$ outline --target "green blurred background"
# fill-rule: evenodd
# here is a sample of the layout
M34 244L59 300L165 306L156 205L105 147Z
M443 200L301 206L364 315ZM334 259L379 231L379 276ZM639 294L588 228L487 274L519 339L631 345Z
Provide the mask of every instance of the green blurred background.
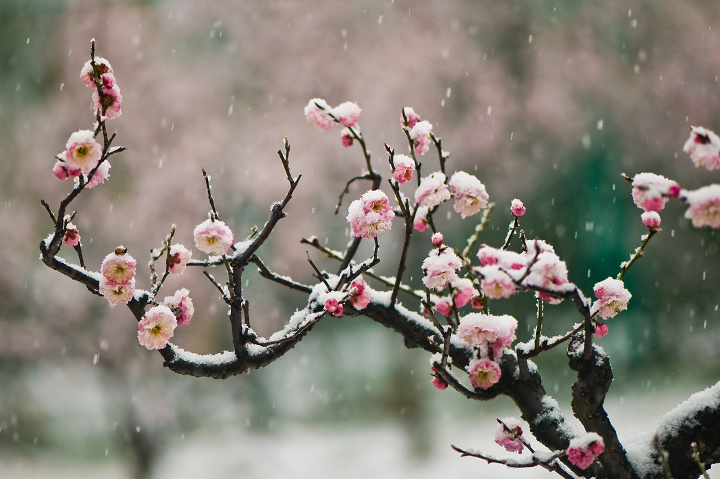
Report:
M206 453L217 467L208 476L268 477L267 471L250 460L280 464L281 437L302 453L301 444L347 430L346 439L368 433L367 442L328 455L321 464L288 458L292 478L334 471L333 459L369 451L379 464L384 456L367 444L404 444L403 461L384 464L389 477L436 473L428 461L440 458L444 473L488 466L460 461L446 445L467 433L458 424L493 423L495 416L515 414L511 403L474 404L430 386L427 354L403 349L400 337L364 319L325 320L282 361L247 376L218 381L178 377L162 369L160 356L137 346L133 318L40 264L37 244L52 230L40 198L55 206L71 186L54 178L50 168L71 132L92 126L89 92L78 77L94 37L98 53L111 61L124 97L123 116L109 124L128 151L112 161L111 180L75 203L87 263L93 270L116 245L124 244L139 261L139 285L148 274L148 254L177 223L176 241L192 244L191 232L208 210L200 168L209 170L219 211L240 238L265 221L270 203L283 197L286 184L276 152L289 137L293 173L304 175L286 218L261 253L276 271L309 283L312 276L300 238L315 235L337 250L348 241L344 215L331 215L344 181L360 172L364 163L357 148L343 149L336 129L323 135L303 119L302 109L311 97L323 97L333 106L349 99L364 108L359 122L379 169L387 176L383 142L403 152L406 144L398 123L402 106L413 106L453 154L447 168L477 174L498 206L482 241L497 245L507 232L509 201L519 197L529 209L521 224L529 237L545 238L568 265L571 279L590 295L593 284L615 274L646 233L621 174L651 171L677 180L688 190L716 181L714 173L696 170L681 149L692 124L719 129L720 3L684 0L675 2L489 1L186 1L4 0L0 5L0 223L0 469L14 477L40 477L49 469L58 477L98 477L194 477L178 456ZM652 403L683 396L717 381L719 243L714 231L690 229L680 204L671 203L662 214L663 229L625 279L633 297L627 312L610 321L611 334L600 342L611 355L616 378L611 395ZM224 312L215 290L197 271L168 281L167 296L180 286L191 288L197 317L174 338L178 345L204 354L231 347ZM253 325L264 335L280 328L303 299L248 276ZM572 382L562 350L539 359L547 388L564 404ZM534 299L528 294L492 307L518 317L520 341L528 339L534 316ZM439 221L448 243L461 249L476 223L443 212ZM579 320L571 303L545 309L547 333L561 333ZM241 434L244 445L217 457L235 457L241 449L255 456L240 465L211 456L236 439L227 433ZM411 252L410 273L417 284L429 244L423 236ZM402 238L395 231L382 240L388 274ZM333 271L335 264L311 252L319 265ZM426 173L438 167L430 154L423 159ZM648 425L659 419L646 409Z

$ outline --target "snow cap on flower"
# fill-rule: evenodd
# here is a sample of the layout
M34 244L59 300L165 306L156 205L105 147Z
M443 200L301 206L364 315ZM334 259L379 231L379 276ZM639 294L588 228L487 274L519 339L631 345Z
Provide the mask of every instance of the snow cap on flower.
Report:
M113 74L113 70L108 60L99 56L95 56L94 59L95 69L90 60L86 61L81 70L80 76L83 83L88 87L93 89L96 87L94 81L94 70L97 70L100 77L106 74Z
M588 432L585 435L571 439L566 453L569 461L576 466L583 470L588 468L592 463L604 450L604 442L601 436L593 432Z
M324 310L332 315L332 316L339 317L343 315L343 307L342 302L345 297L345 293L341 291L332 291L327 293L324 303Z
M167 260L168 271L173 274L182 274L186 268L187 264L190 260L192 256L192 252L183 245L181 244L173 244L170 248Z
M173 296L165 297L163 304L169 308L175 316L178 325L185 325L190 323L194 313L194 306L192 300L189 295L189 289L183 288L176 291Z
M661 211L670 198L677 197L680 190L679 184L675 181L653 173L638 173L633 177L632 186L632 197L634 202L637 206L645 211Z
M627 309L627 305L632 296L630 292L624 287L624 283L620 280L610 277L600 282L596 283L593 289L595 294L598 299L593 305L591 311L592 313L596 312L601 318L606 319L612 318L621 311Z
M325 132L329 130L332 126L334 121L329 115L330 107L324 99L315 98L310 100L304 109L304 113L308 121L312 122L317 128Z
M470 381L475 388L487 389L497 383L501 376L501 370L497 363L489 359L474 359L469 362L467 369Z
M453 281L458 279L456 272L462 265L462 261L454 252L451 248L445 247L431 250L428 257L422 262L422 268L424 276L422 280L426 287L430 289L440 289L444 288Z
M455 197L455 201L453 207L456 212L461 214L462 218L474 215L487 206L489 197L485 187L476 177L463 171L458 171L454 173L449 182L450 189Z
M80 242L80 236L79 231L76 225L71 222L70 221L67 225L63 239L63 244L72 247L77 246Z
M103 276L100 280L99 289L100 294L107 299L109 303L113 306L120 304L126 304L132 300L135 290L135 279L133 278L123 283L114 282Z
M691 220L693 227L699 227L708 226L712 228L716 228L720 227L720 185L716 184L711 184L692 191L688 191L684 190L681 195L689 207L686 211L684 217Z
M419 115L416 113L412 107L404 107L402 111L401 118L401 122L402 126L405 126L411 129L415 126L420 119Z
M422 207L432 208L451 198L447 185L445 183L446 177L442 172L438 171L430 174L428 177L422 178L420 185L416 190L414 196L416 203Z
M410 130L409 134L412 141L414 150L416 155L424 155L429 149L432 142L431 136L432 124L428 121L418 121Z
M520 199L513 199L511 203L511 213L516 217L521 217L525 214L526 210L526 208Z
M361 111L360 107L355 102L344 102L332 109L331 112L341 125L349 128L358 126L357 121Z
M126 249L122 246L118 246L115 251L107 255L103 260L101 266L101 272L104 278L114 283L121 284L126 283L134 278L136 267L136 261L132 256L128 254Z
M641 219L644 225L651 229L658 229L661 223L661 219L658 213L654 211L644 212L641 215Z
M535 286L552 291L557 289L557 287L568 283L568 270L565 262L561 260L555 253L548 252L544 252L537 255L533 262L529 273L524 282L526 284ZM542 292L538 292L538 296L552 304L559 304L561 299L550 296Z
M394 169L392 173L394 179L401 184L412 180L415 169L415 164L411 157L402 154L398 154L393 156Z
M522 438L523 433L521 421L513 417L506 417L502 419L498 419L499 427L496 431L495 436L495 442L499 445L503 447L509 452L521 453L525 447Z
M499 332L493 316L480 313L471 313L461 317L456 333L458 337L467 343L473 346L479 346L496 341L498 338Z
M483 276L480 287L482 292L486 297L494 299L507 298L511 296L516 291L516 287L511 277L498 266L494 265L492 266L485 267L481 270Z
M432 235L431 240L432 244L434 248L439 248L443 246L443 240L444 238L442 233L441 232L437 232Z
M159 305L150 308L138 324L138 338L139 344L150 350L157 349L162 349L166 347L169 340L174 335L174 331L178 324L175 316L171 310L166 305Z
M720 137L710 130L703 127L691 127L692 129L690 136L683 146L683 151L688 154L696 167L704 166L707 170L712 170L720 168Z
M234 244L234 238L231 229L222 221L209 218L196 226L193 233L195 245L200 250L208 254L217 255L225 254L228 248Z
M102 155L102 146L95 140L93 131L89 130L80 130L71 134L66 144L66 149L63 154L63 158L66 166L71 177L78 175L72 174L73 170L78 170L85 174L89 173L92 169L96 167Z
M380 190L370 190L363 194L360 199L355 200L349 205L347 219L351 226L353 235L357 237L366 238L374 238L390 230L392 225L392 220L395 215L390 206L389 200L386 194Z
M353 307L357 310L362 310L366 308L369 303L371 298L370 289L366 282L365 282L361 276L351 282L349 290L350 294L350 300Z

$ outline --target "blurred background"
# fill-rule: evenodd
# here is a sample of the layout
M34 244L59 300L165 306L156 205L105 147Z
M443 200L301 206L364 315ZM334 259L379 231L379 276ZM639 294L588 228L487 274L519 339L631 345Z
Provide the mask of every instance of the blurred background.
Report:
M72 186L52 176L54 158L74 130L92 128L90 93L78 78L94 37L98 54L111 61L124 98L122 117L108 124L128 151L113 158L110 181L74 202L88 268L97 270L103 257L122 243L139 262L138 286L147 287L149 253L177 223L176 241L192 245L192 229L209 211L200 167L210 172L219 213L240 239L266 220L270 204L284 196L287 184L276 153L286 136L292 146L291 169L303 177L285 218L260 253L272 268L305 283L313 280L301 238L316 235L331 248L342 249L349 239L344 214L332 214L343 184L365 166L358 147L343 149L338 128L322 134L303 118L303 107L316 96L333 105L354 100L364 109L359 122L378 170L389 176L383 142L403 153L407 145L399 124L401 107L413 106L452 154L447 170L465 170L480 177L497 207L482 241L498 246L508 229L510 200L520 197L529 210L520 223L529 237L545 238L568 265L571 279L590 295L594 283L616 274L646 231L621 175L650 171L678 180L688 190L716 181L716 174L695 169L681 148L693 124L719 130L720 4L699 1L635 2L412 0L317 1L4 0L0 5L0 219L0 397L0 477L108 477L113 478L236 477L455 477L494 472L507 477L551 477L537 470L527 474L457 456L448 444L504 454L492 441L497 418L517 414L510 400L476 403L431 387L427 353L403 349L401 338L366 319L325 320L284 359L260 371L222 381L177 376L162 368L160 356L137 345L134 318L41 264L37 244L52 231L41 197L55 207ZM611 334L599 342L611 355L616 380L607 403L621 436L652 428L665 411L695 391L718 381L720 251L714 231L690 229L682 206L672 202L663 212L663 230L624 279L633 296L628 310L609 322ZM167 280L166 295L188 286L197 309L192 324L178 331L173 342L198 353L214 353L231 347L225 312L214 288L197 270ZM263 335L279 329L303 299L247 273L253 325ZM563 404L569 403L571 379L562 349L538 359L547 390ZM477 219L460 220L447 204L438 219L448 244L462 249ZM491 305L518 318L520 341L529 338L535 312L531 295ZM545 309L547 334L561 333L579 319L571 303ZM420 280L419 264L430 247L426 232L411 251L409 274ZM382 239L388 274L402 240L396 230ZM423 158L425 174L438 168L433 151ZM310 251L317 265L332 271L338 265ZM356 184L344 206L368 186Z

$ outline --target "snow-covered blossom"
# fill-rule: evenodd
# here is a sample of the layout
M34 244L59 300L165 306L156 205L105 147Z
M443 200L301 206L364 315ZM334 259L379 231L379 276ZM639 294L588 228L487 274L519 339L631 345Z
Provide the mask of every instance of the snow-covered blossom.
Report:
M494 320L495 317L480 313L470 313L461 318L456 333L459 338L471 345L475 346L479 346L487 343L491 343L497 340L499 332Z
M593 337L598 338L600 338L608 334L609 330L609 329L606 323L600 321L595 324L595 328L593 333Z
M427 228L429 224L427 217L429 210L427 207L418 207L413 224L414 229L420 233L424 232Z
M409 134L413 144L413 148L416 155L424 155L429 149L432 142L431 136L432 124L428 121L418 121L410 130Z
M225 253L229 247L233 245L234 239L233 234L230 228L222 221L209 218L196 226L193 233L195 245L200 250L206 253L216 255L221 255Z
M547 252L542 252L534 260L530 272L524 282L526 284L539 287L551 291L564 284L568 283L568 270L565 262L561 260L555 253ZM561 302L561 298L555 298L539 291L538 295L552 304L557 304Z
M371 298L370 289L369 287L362 277L357 277L350 285L349 291L350 293L350 300L353 307L357 310L362 310L366 308L369 303Z
M357 127L357 121L361 111L360 107L355 102L344 102L332 109L331 112L342 126L349 127Z
M689 206L685 213L685 218L689 219L694 227L708 226L712 228L716 228L720 227L720 185L716 184L711 184L692 191L683 191L682 195L684 200Z
M99 290L100 294L107 299L112 306L119 304L127 304L133 297L135 290L135 279L133 278L123 283L117 283L108 279L104 276L100 279Z
M462 261L454 252L451 248L445 247L444 248L434 249L430 251L429 256L422 262L422 268L424 276L422 280L426 287L430 289L441 289L446 287L450 283L458 279L456 272L462 265Z
M170 273L178 275L183 273L192 256L192 252L183 245L181 244L173 244L170 248L167 260L167 266Z
M462 307L472 300L473 297L478 296L478 293L475 289L471 280L466 278L461 278L451 283L453 290L453 301L458 308Z
M448 318L452 313L453 309L452 304L452 298L444 297L436 301L434 308L438 313Z
M674 181L657 174L645 172L637 174L633 177L632 186L632 197L634 202L637 206L645 211L661 211L670 198L677 197L680 191L680 187L678 183Z
M432 208L451 198L451 195L445 182L446 177L442 172L438 171L430 174L428 177L422 178L420 185L416 190L414 196L416 203L422 207Z
M79 231L76 225L71 222L70 221L67 225L63 239L63 244L72 247L77 246L80 242L80 236Z
M347 219L351 226L352 230L354 236L364 238L374 238L390 230L392 225L392 220L395 215L390 205L389 200L386 194L380 190L370 190L362 195L360 199L355 200L349 205Z
M661 219L658 213L654 211L648 211L650 212L645 212L641 214L641 219L644 225L652 229L658 229L661 223Z
M604 442L601 436L593 432L588 432L585 435L571 439L566 453L569 461L573 464L581 469L586 469L592 464L596 457L603 453L604 449Z
M94 59L95 68L93 70L93 66L90 60L86 61L86 62L81 69L80 77L85 85L90 88L96 88L94 81L94 72L96 69L100 77L106 74L113 74L113 70L108 60L99 56L95 56Z
M401 120L401 124L407 128L412 129L417 123L420 119L419 115L416 113L412 107L404 107L402 111Z
M596 283L593 289L595 294L598 299L593 305L591 311L596 312L601 318L606 319L612 318L621 311L627 309L627 305L632 296L630 292L624 287L623 281L610 277L600 282Z
M136 267L136 261L127 251L124 247L120 246L104 258L101 264L101 273L107 280L118 284L122 284L127 282L134 278Z
M496 264L482 269L483 279L482 277L480 288L484 295L493 299L508 298L516 291L516 287L511 277L505 272L500 269Z
M509 452L521 453L525 447L522 438L523 433L521 421L514 417L506 417L502 419L498 419L499 427L496 431L495 436L495 442L504 448Z
M470 381L475 388L487 389L497 383L501 376L501 370L497 363L489 359L474 359L469 362L467 369Z
M330 107L324 99L316 98L310 100L304 109L304 113L308 121L312 122L317 128L323 131L328 131L332 126L334 122L328 113L330 111Z
M88 179L86 178L87 183L87 187L91 189L100 184L104 183L109 177L110 164L107 160L100 163L92 177Z
M511 213L516 217L521 217L525 214L526 210L526 208L520 199L513 199L511 203Z
M528 259L526 255L515 252L496 248L486 245L482 245L477 255L482 267L491 266L496 265L506 270L518 270L522 269L526 266Z
M354 142L354 137L352 133L349 128L343 128L341 131L341 137L342 145L347 148L352 146Z
M71 134L66 144L66 149L62 155L70 176L78 176L72 173L77 170L85 174L89 173L98 163L102 155L102 146L95 140L93 131L89 130L80 130Z
M326 296L324 303L324 310L334 316L338 317L343 315L343 308L342 301L345 297L345 293L338 291L330 291Z
M411 157L401 154L396 154L393 158L394 169L392 173L394 179L401 184L412 180L415 169L415 164Z
M64 180L71 176L65 161L59 158L53 166L53 173L59 180ZM76 176L80 174L80 170L76 170Z
M169 308L175 316L178 325L185 325L190 323L194 313L194 306L192 300L189 295L189 289L183 288L176 291L173 296L165 297L163 304Z
M437 370L433 365L432 370L433 374L431 375L433 376L432 383L436 388L440 390L444 390L448 388L448 383L437 374Z
M461 214L462 218L474 215L487 206L489 197L485 187L476 177L463 171L458 171L454 173L449 182L450 189L455 197L455 201L453 207L456 212Z
M432 235L431 239L432 245L435 248L439 248L443 246L443 240L444 238L442 233L441 232L437 232Z
M693 162L696 167L702 166L709 170L720 169L720 138L714 132L703 127L692 127L691 135L685 143L682 150L690 156Z
M174 335L174 331L178 324L175 316L171 310L165 304L151 307L138 323L138 340L140 344L150 350L165 348L170 338Z
M93 109L100 112L108 119L115 119L122 115L122 95L114 77L112 73L106 73L100 77L101 86L100 91L94 90L92 95Z

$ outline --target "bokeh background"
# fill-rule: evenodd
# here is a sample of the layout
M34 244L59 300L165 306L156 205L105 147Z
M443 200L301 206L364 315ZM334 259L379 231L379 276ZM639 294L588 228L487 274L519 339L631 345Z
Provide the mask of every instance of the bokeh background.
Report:
M175 376L162 368L160 356L137 345L134 318L42 265L37 245L52 229L40 198L55 206L71 187L52 176L51 167L71 132L92 126L89 90L78 80L94 37L98 54L111 60L124 98L122 117L109 124L128 151L113 159L110 181L74 202L88 267L96 269L106 253L123 243L139 261L139 282L148 277L149 254L177 224L176 241L192 244L191 229L205 218L208 208L200 167L209 171L219 212L240 238L265 221L270 203L283 197L287 184L276 152L289 138L293 173L304 176L283 220L261 255L278 272L311 282L303 238L314 234L333 248L342 250L348 239L344 216L331 214L346 180L363 170L359 149L341 147L338 128L324 134L305 121L302 111L310 98L323 97L332 105L354 100L364 109L359 122L379 171L388 175L383 143L403 152L407 145L399 125L401 107L413 106L453 154L447 168L477 174L498 206L482 241L496 245L506 234L510 200L520 197L529 209L521 224L528 236L548 240L568 265L572 280L590 294L593 283L614 275L646 233L621 174L651 171L676 179L689 190L717 180L715 173L696 170L681 149L692 124L719 129L720 3L696 1L652 2L371 0L352 2L306 0L236 1L5 0L0 3L0 330L0 475L4 477L367 477L454 477L493 472L510 478L529 476L457 456L448 444L504 453L491 442L496 418L516 414L511 402L474 403L430 386L427 354L403 349L401 339L379 326L359 318L324 321L283 360L250 375L218 381ZM671 203L663 213L663 229L625 279L633 295L629 310L610 322L611 334L600 342L611 354L616 380L607 403L622 435L652 428L667 408L718 379L720 250L714 231L690 229L680 204ZM174 342L195 352L212 353L231 347L224 311L213 286L196 271L168 280L167 296L180 286L190 287L197 311L191 325L178 332ZM303 299L247 274L254 328L266 335L281 327ZM562 350L539 359L547 389L564 405L569 401L571 379ZM447 242L461 248L475 225L473 218L463 221L447 205L439 220ZM534 315L533 299L526 295L492 307L518 317L520 340L528 338ZM564 331L578 319L571 303L546 309L547 333ZM402 239L392 232L382 241L389 274ZM419 264L429 248L423 235L411 253L411 275L419 281ZM311 251L317 264L331 270L337 265ZM423 159L426 173L438 167L431 153ZM350 196L365 191L357 184Z

